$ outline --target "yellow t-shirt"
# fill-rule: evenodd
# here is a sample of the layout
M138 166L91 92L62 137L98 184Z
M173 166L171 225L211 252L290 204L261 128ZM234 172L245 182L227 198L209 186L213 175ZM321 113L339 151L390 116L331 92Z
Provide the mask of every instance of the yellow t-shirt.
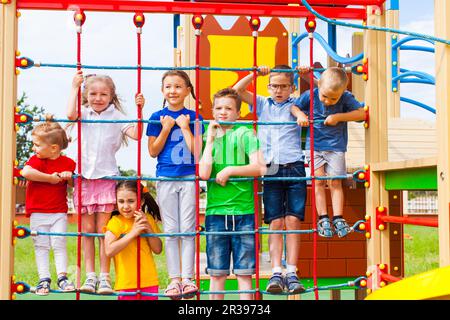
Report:
M115 269L116 275L115 290L128 289L133 289L137 288L137 239L133 239L128 245L128 246L114 256ZM158 285L158 279L156 267L153 257L153 254L147 240L147 237L141 237L140 244L141 249L141 254L140 258L141 262L141 269L140 286L141 288ZM109 221L106 227L106 230L110 231L118 238L123 234L130 232L134 223L134 219L128 219L120 215L114 215ZM150 214L146 214L149 223L156 234L161 232L154 219Z

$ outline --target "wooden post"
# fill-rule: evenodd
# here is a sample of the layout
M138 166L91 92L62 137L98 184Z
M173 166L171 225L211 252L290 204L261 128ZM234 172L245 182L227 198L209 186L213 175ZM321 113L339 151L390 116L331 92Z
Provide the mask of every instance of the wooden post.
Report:
M437 42L436 41L435 47L436 89L436 120L438 148L437 162L438 184L439 237L439 253L440 257L439 261L441 267L446 266L450 264L450 164L449 160L450 148L450 141L449 137L450 133L450 92L448 88L450 81L450 46ZM435 6L434 10L435 20L435 36L445 39L450 39L450 21L447 19L450 14L450 3L446 0L435 0Z
M294 33L294 32L298 34L300 30L300 20L298 19L288 19L288 24L287 28L289 36L289 44L293 43L292 42L292 33ZM292 54L292 50L288 50L288 59L289 63L288 63L292 68L292 63L293 59L297 59L298 62L299 57L293 57ZM299 90L299 88L296 89Z
M377 66L376 70L377 74L378 82L377 88L378 92L378 110L377 114L379 122L378 126L381 136L378 147L379 156L379 160L384 161L388 161L388 124L389 118L387 106L388 106L388 86L387 67L386 63L387 53L386 33L381 31L377 33L377 41L378 45ZM390 229L388 224L385 230L380 232L381 234L380 240L381 258L380 263L388 264L391 268L390 257ZM383 171L380 175L379 193L380 197L379 205L384 207L389 208L389 194L385 187L385 175ZM377 26L384 27L386 26L386 17L384 8L381 11L376 9L375 13Z
M341 300L341 290L339 289L335 290L337 289L333 289L331 290L330 291L330 299L333 300Z
M361 75L357 75L352 73L351 78L352 76L352 92L355 97L358 101L364 101L364 80L363 80ZM364 49L363 40L363 33L361 32L355 32L352 36L352 56L354 56L361 53Z
M356 289L355 292L355 300L364 300L367 295L366 290L362 289Z
M394 63L398 71L399 69L398 61L399 61L400 50L397 50L397 61L393 61L392 56L392 38L394 37L398 38L397 34L390 33L386 33L386 56L387 78L387 93L388 113L390 118L396 118L400 117L400 85L397 86L395 93L392 89L392 68ZM391 9L386 11L386 17L387 27L397 29L399 29L399 10L395 9Z
M1 76L0 81L0 139L1 143L0 152L1 181L0 182L0 290L0 299L5 300L10 299L11 295L10 288L13 271L13 254L12 235L13 219L15 211L15 196L13 182L13 169L16 150L15 143L16 133L15 135L14 108L16 103L17 85L15 71L15 54L17 46L17 30L16 1L12 0L10 4L0 4L1 15L0 16L0 72Z
M367 30L364 34L364 48L365 56L368 60L368 77L365 88L365 105L369 107L370 117L370 127L366 130L365 145L365 158L367 164L388 160L387 137L387 115L386 106L384 98L386 86L381 83L386 81L385 62L385 37L383 33L371 30ZM383 173L370 171L370 186L366 190L366 206L367 214L371 216L371 237L367 242L367 264L368 266L383 262L386 258L388 262L389 250L385 248L385 243L389 243L389 234L384 230L384 234L376 230L375 221L375 208L381 205L388 206L388 196L383 186ZM378 26L384 26L385 18L377 7L369 6L368 8L367 25ZM385 235L388 239L382 239Z

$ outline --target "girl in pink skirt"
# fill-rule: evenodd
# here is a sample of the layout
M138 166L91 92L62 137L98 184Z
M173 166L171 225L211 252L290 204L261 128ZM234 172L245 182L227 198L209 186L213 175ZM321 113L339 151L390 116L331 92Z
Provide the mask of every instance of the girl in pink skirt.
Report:
M81 184L81 198L82 232L89 233L103 233L103 229L116 205L115 180L101 179L107 176L120 175L115 156L122 144L126 144L126 137L136 140L138 139L138 124L124 123L82 123L81 144L81 160L83 180ZM74 75L68 106L67 114L68 120L77 120L78 116L76 100L79 88L83 82L81 120L126 120L124 112L116 92L114 83L110 77L105 75L88 75L84 78L81 70ZM100 246L100 274L98 278L95 271L95 245L93 237L83 237L84 258L86 273L86 279L79 291L90 293L109 294L113 293L109 274L110 266L110 260L105 253L103 238L99 238ZM77 213L79 204L78 193L79 183L75 178L74 202ZM140 93L136 98L136 105L143 107L145 100Z

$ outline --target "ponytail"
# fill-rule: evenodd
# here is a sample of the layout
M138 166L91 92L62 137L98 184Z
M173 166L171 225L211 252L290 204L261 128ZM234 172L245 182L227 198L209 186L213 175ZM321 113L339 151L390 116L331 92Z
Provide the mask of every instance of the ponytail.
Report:
M156 220L161 221L161 217L159 207L157 203L146 187L140 182L141 200L141 209L144 213L148 213ZM122 189L131 191L137 194L137 182L129 180L124 180L118 182L116 186L116 192ZM112 216L120 213L116 210L112 212Z

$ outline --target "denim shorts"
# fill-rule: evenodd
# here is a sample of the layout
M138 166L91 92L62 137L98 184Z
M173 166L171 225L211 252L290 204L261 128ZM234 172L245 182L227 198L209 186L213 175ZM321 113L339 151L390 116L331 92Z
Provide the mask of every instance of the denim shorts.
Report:
M306 196L307 196L306 181L302 180L292 181L264 181L263 197L264 207L264 222L267 224L276 219L282 218L288 215L296 216L298 218L302 221L304 220ZM306 175L303 161L298 161L290 164L280 165L272 164L268 170L268 175L264 177L282 177L286 178L293 177L305 177Z
M230 274L231 255L233 260L233 273L237 275L251 275L255 274L255 241L254 234L243 234L239 235L206 235L207 272L211 276L222 276ZM241 231L254 231L254 214L246 214L244 215L207 215L205 221L205 227L207 232Z

